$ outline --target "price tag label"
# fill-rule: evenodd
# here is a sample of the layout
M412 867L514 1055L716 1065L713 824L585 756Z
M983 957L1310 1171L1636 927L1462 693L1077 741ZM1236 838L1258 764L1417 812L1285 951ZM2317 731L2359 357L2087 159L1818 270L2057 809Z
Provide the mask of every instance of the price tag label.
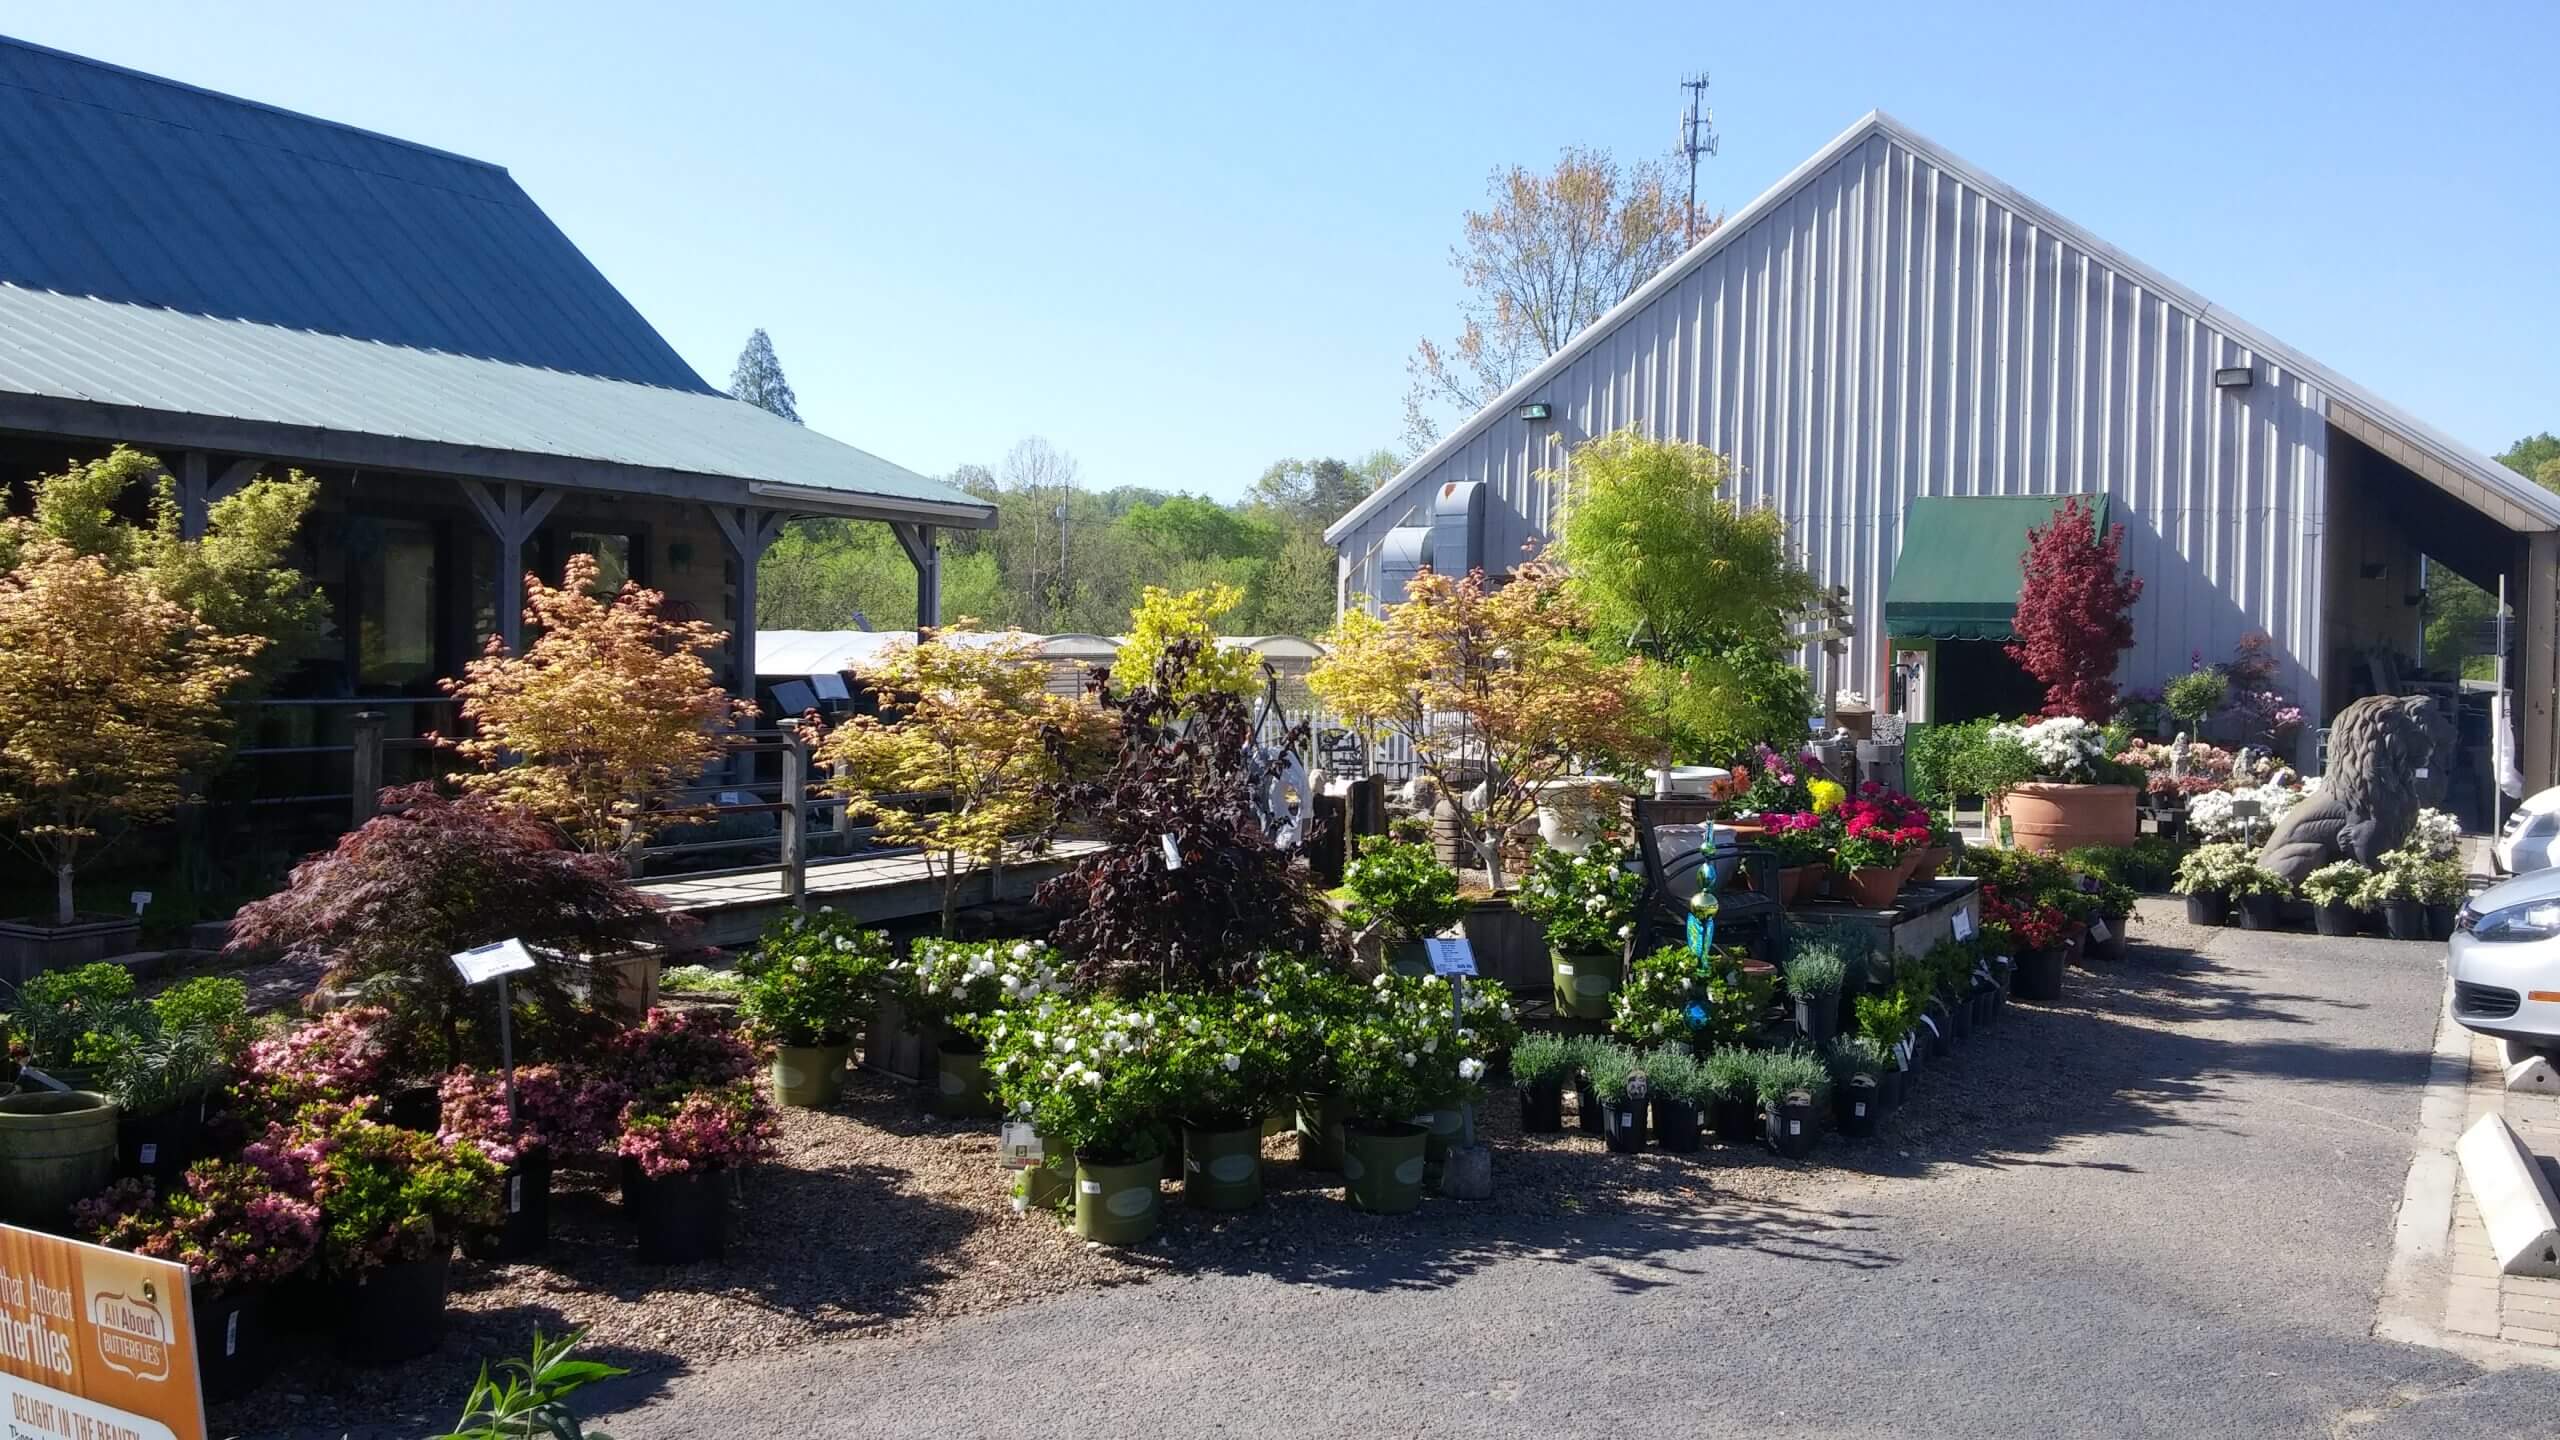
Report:
M1429 938L1424 941L1427 954L1435 974L1442 976L1474 976L1478 973L1470 941L1463 936Z
M2111 930L2104 920L2100 918L2092 922L2090 929L2090 937L2094 942L2105 943L2111 938Z
M509 1175L507 1195L507 1212L511 1215L520 1214L522 1210L522 1194L523 1178L521 1174Z
M1643 1100L1649 1096L1649 1081L1643 1074L1639 1073L1630 1077L1627 1083L1627 1097L1631 1100Z
M130 902L137 916L143 913L153 900L153 892L148 890L137 890L130 893Z
M1570 979L1576 974L1574 966L1568 963L1556 962L1553 967L1555 975Z
M466 985L477 985L500 976L535 969L535 960L519 938L508 939L453 954L449 957Z
M1011 1169L1026 1169L1040 1165L1045 1158L1042 1142L1033 1125L1026 1121L1008 1121L1002 1127L1000 1137L1000 1158L1005 1167Z
M1100 1182L1092 1180L1079 1181L1079 1193L1090 1195L1102 1195L1102 1187Z
M1973 914L1970 908L1961 908L1954 913L1952 922L1954 938L1960 942L1972 940L1976 932Z
M2414 768L2414 778L2423 780L2429 778L2431 768L2424 766Z
M1788 1133L1791 1137L1801 1135L1802 1131L1802 1121L1791 1118L1787 1123Z
M154 1143L147 1142L139 1145L139 1164L146 1166L156 1163L158 1146Z
M1179 870L1182 866L1182 857L1175 837L1169 833L1160 834L1161 851L1168 870Z

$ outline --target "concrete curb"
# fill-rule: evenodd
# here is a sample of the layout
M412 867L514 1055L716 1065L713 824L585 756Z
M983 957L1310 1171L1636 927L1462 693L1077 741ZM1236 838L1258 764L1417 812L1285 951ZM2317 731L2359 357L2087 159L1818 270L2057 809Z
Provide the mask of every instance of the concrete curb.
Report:
M2449 1242L2457 1194L2458 1165L2454 1153L2466 1112L2472 1035L2452 1018L2450 977L2440 999L2439 1023L2419 1111L2418 1139L2395 1221L2393 1251L2385 1273L2374 1334L2383 1338L2440 1347L2447 1343L2441 1327L2444 1314Z
M2504 1274L2560 1277L2560 1203L2538 1161L2501 1115L2485 1115L2463 1135L2456 1148L2464 1178L2480 1208L2492 1249Z

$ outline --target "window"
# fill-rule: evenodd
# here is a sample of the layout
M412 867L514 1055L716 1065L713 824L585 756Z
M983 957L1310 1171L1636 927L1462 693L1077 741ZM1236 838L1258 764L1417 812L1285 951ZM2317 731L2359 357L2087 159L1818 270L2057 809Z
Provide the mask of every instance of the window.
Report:
M596 594L609 597L618 593L626 581L637 578L632 563L634 548L632 535L572 530L567 536L568 554L588 554L597 557Z
M358 686L361 692L405 692L432 685L437 676L438 548L435 526L425 521L351 516L348 526L348 567L355 596Z

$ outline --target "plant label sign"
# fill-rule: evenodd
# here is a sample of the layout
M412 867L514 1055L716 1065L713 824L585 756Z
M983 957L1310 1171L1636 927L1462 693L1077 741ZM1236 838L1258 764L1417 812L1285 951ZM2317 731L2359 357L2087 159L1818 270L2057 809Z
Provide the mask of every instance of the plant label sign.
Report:
M1045 1157L1041 1140L1032 1124L1026 1121L1008 1121L1002 1127L1000 1138L1000 1160L1007 1169L1028 1169L1042 1164Z
M1445 977L1456 976L1474 976L1478 973L1470 941L1463 936L1428 938L1424 943L1434 974Z
M140 916L153 901L153 892L148 890L137 890L130 893L130 902L136 915Z
M0 1336L0 1399L10 1440L205 1440L188 1272L184 1266L9 1226L0 1226Z
M2090 937L2092 941L2099 943L2106 943L2111 937L2111 931L2104 919L2100 918L2093 921L2090 927Z
M1958 942L1969 941L1975 936L1975 924L1972 912L1969 908L1956 910L1952 918L1953 936Z
M452 954L450 958L466 986L477 985L499 977L535 968L535 960L519 938L511 938Z
M1182 857L1175 836L1170 833L1162 833L1160 836L1161 850L1168 871L1177 871L1182 868Z

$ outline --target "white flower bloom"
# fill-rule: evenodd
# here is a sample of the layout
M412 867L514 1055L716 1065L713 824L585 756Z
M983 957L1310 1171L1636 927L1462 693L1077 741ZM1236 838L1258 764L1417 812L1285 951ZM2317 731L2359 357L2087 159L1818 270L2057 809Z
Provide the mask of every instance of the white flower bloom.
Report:
M1408 1067L1415 1065L1417 1057L1413 1052L1408 1051L1402 1053L1400 1058L1403 1064Z
M1436 1053L1437 1036L1426 1036L1421 1044L1421 1051L1425 1054Z
M1458 1068L1459 1077L1466 1081L1473 1081L1479 1078L1485 1069L1482 1060L1467 1058L1460 1061Z
M1221 1056L1221 1066L1227 1073L1233 1073L1239 1070L1241 1063L1240 1055L1232 1053L1227 1053Z
M1035 953L1033 946L1027 942L1020 942L1015 945L1011 952L1014 959L1026 961L1032 958Z

